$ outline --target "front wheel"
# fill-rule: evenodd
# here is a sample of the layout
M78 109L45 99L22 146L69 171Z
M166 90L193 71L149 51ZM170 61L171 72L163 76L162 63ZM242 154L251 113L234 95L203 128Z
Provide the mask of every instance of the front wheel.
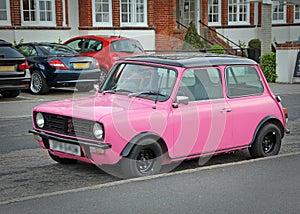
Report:
M6 91L2 91L1 94L4 98L12 98L16 97L20 94L20 90L10 90Z
M279 153L281 146L281 133L279 129L275 124L269 123L265 125L259 130L259 131L254 142L250 148L249 146L249 151L252 157L256 158L269 156L276 155Z
M126 177L135 177L146 176L155 174L159 173L162 166L162 150L160 146L155 140L149 139L143 139L136 145L128 156L123 158L121 162L121 166L123 174Z

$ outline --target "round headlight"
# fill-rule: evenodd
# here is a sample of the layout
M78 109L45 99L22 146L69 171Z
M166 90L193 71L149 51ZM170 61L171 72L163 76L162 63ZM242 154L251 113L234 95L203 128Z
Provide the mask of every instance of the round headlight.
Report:
M93 133L96 139L100 140L103 139L103 135L104 133L102 125L98 123L95 123L93 127Z
M43 114L41 113L37 113L35 119L36 124L39 128L43 128L45 123Z

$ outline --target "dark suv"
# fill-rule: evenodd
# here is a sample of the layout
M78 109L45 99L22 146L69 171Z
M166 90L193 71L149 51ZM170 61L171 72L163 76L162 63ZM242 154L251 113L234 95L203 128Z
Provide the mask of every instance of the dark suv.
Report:
M27 62L24 56L17 51L12 45L12 44L7 42L3 40L0 40L0 94L6 98L17 97L22 89L28 89L30 84L30 78L29 67Z

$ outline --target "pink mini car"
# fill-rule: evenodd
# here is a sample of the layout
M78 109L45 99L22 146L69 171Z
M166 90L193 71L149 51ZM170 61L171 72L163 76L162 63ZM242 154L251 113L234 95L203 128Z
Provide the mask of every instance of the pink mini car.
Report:
M125 177L145 176L157 173L161 170L162 165L194 158L245 149L249 149L250 153L253 157L264 157L278 154L286 128L287 111L283 110L280 102L280 98L273 95L257 63L249 59L229 56L190 54L179 54L175 55L148 55L131 57L118 61L113 67L107 78L95 95L86 97L52 102L40 105L33 109L33 124L34 128L31 132L42 148L47 149L51 158L60 163L72 163L78 161L88 162L97 165L118 165Z

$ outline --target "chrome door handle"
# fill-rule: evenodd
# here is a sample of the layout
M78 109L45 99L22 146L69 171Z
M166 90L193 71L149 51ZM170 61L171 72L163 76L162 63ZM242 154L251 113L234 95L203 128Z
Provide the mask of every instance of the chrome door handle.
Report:
M221 112L231 112L233 110L230 108L223 108L223 109L219 111Z

